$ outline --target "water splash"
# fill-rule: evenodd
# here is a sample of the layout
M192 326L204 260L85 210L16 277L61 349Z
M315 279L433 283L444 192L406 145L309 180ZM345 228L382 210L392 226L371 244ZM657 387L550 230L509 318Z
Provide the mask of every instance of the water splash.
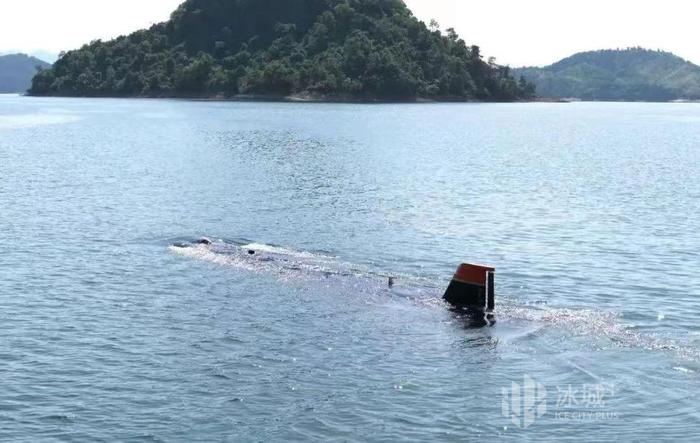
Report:
M499 317L543 323L549 326L565 330L569 335L596 338L604 338L616 345L624 347L637 348L653 351L664 351L669 352L684 360L700 361L700 350L694 347L682 344L677 340L634 330L632 325L626 324L620 314L612 312L588 309L561 308L551 307L529 307L517 306L501 300L498 313Z

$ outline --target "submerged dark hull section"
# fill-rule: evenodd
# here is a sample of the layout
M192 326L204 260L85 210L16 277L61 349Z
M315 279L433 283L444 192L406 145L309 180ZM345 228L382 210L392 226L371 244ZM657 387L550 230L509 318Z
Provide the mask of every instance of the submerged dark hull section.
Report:
M274 273L285 279L311 278L323 281L325 285L332 284L350 286L355 290L362 288L372 291L380 290L389 294L400 295L411 289L409 284L395 289L396 281L395 277L360 269L354 265L343 264L330 256L299 251L263 244L218 240L203 237L189 242L175 242L170 249L179 254L254 271ZM463 264L458 269L444 294L444 298L452 307L452 311L470 327L479 327L493 324L495 320L493 316L494 303L494 268L484 266ZM424 288L426 297L436 299L438 288L425 286L422 280L419 285L415 281L413 289ZM414 291L406 297L414 299L421 296L419 292Z
M445 293L444 298L447 302L456 307L469 308L480 310L484 310L488 303L485 287L480 285L453 280L452 279Z

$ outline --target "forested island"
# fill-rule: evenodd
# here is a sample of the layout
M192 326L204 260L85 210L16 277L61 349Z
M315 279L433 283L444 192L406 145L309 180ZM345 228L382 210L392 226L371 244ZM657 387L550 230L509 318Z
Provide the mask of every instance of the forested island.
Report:
M634 101L651 101L696 100L700 99L700 67L668 52L636 48L593 51L579 53L544 68L525 68L513 70L517 74L535 83L539 95L546 97L575 98L587 100Z
M291 97L322 100L458 100L513 101L534 97L534 87L522 78L516 80L507 66L497 65L493 59L485 61L478 46L467 45L452 28L443 33L435 21L428 25L416 19L402 0L186 0L171 16L170 20L110 41L94 41L79 49L62 54L54 66L35 75L29 94L34 95L97 97L188 97L192 98Z

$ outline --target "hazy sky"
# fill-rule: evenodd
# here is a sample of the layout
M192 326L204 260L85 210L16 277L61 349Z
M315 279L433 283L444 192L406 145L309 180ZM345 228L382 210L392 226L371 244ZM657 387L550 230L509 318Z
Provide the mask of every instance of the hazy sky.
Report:
M583 50L635 46L669 50L700 65L700 28L697 24L700 11L700 3L695 0L499 0L406 0L417 16L427 22L434 17L443 28L454 27L467 42L481 45L484 54L496 57L499 62L515 66L549 64L561 58ZM0 51L47 52L58 53L98 38L107 39L165 20L182 0L5 0L0 8Z

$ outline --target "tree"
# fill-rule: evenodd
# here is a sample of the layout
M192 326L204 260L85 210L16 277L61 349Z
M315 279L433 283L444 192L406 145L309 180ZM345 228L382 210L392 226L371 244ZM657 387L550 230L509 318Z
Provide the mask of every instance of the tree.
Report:
M198 57L175 74L175 87L177 91L190 94L202 93L206 91L206 86L212 73L214 65L214 61L213 57L205 53L200 53Z

